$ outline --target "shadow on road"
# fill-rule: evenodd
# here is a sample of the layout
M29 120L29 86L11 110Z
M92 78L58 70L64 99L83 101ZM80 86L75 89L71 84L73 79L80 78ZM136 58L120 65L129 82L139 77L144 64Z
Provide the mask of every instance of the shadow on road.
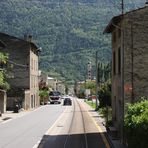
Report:
M70 135L44 135L38 147L38 148L86 148L85 142L85 138L84 134L74 134ZM100 133L87 133L86 136L87 138L88 148L106 148L105 143L103 141ZM67 141L66 146L65 143L66 139ZM65 147L64 146L65 144Z

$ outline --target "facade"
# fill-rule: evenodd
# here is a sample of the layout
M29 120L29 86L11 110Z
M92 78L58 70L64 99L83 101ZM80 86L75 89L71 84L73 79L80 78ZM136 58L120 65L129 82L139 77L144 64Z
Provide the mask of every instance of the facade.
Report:
M47 79L47 83L50 88L52 88L52 90L57 90L58 89L57 86L57 79L53 78L48 76Z
M123 15L124 16L120 15L113 18L112 19L104 31L104 33L111 33L112 35L112 114L113 124L116 129L117 129L119 137L121 134L122 136L123 121L125 109L125 105L127 102L132 103L133 103L141 99L142 96L148 96L148 40L148 8L146 5L145 7L135 10L129 12Z
M0 90L0 115L6 111L6 91L5 91L1 89ZM3 50L5 50L6 46L0 39L0 52ZM0 63L0 70L3 70L3 65L4 64Z
M7 35L9 34L0 33L0 40L4 43L5 43L7 47L3 52L8 53L9 57L8 64L8 72L9 79L8 77L8 82L10 85L10 89L7 94L7 109L13 109L14 105L14 102L18 102L23 109L28 109L33 108L39 106L38 87L38 47L30 40L25 40L17 38L13 36Z
M63 82L61 81L57 81L57 89L61 94L65 94L65 86Z
M47 87L48 85L48 75L46 74L41 71L39 71L39 88L42 89L43 87Z
M50 77L46 74L42 72L40 72L39 80L39 84L40 88L47 87L49 88L49 91L56 90L62 93L63 95L65 92L65 87L63 83L55 78L51 77Z
M39 79L39 85L41 90L43 87L49 87L49 89L53 90L57 90L57 80L54 78L50 77L46 74L42 72L40 72Z

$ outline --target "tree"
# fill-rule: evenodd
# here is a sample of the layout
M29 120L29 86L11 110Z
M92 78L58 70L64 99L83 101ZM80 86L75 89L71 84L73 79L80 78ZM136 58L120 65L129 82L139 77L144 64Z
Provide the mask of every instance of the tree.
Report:
M49 93L48 90L44 89L45 90L39 90L40 102L40 103L44 105L45 104L47 103L49 98L47 97L49 97Z
M6 90L10 88L10 86L6 80L6 72L7 74L6 66L8 59L8 55L0 52L0 88Z
M108 81L101 85L99 92L99 97L100 107L105 107L107 104L107 106L111 106L111 82L109 79Z

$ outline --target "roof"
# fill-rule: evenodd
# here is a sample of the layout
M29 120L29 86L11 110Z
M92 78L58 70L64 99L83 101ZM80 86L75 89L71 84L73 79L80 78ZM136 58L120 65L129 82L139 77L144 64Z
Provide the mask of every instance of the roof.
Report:
M102 32L105 33L111 33L112 31L115 27L115 25L117 25L122 19L122 15L118 15L118 16L113 17L109 23L106 27L104 31Z
M0 31L0 41L4 42L3 43L7 42L11 42L9 41L14 42L18 42L23 43L30 44L33 49L38 49L37 45L35 43L27 41L23 39L18 38L14 36L9 35L5 33L1 33Z
M38 49L37 45L35 43L31 42L30 41L31 47L32 47L36 49Z
M137 9L127 12L124 14L123 15L121 14L112 18L109 23L106 27L104 31L102 32L105 33L111 33L116 26L122 19L124 17L121 17L131 13L138 11L143 9L148 8L148 6L144 6L144 7Z
M0 47L1 47L5 48L6 46L6 44L2 41L0 39Z

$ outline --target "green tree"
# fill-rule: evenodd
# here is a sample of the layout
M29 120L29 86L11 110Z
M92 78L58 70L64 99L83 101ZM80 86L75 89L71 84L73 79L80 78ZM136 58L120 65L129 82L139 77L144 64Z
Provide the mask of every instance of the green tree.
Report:
M100 107L105 107L106 105L111 106L111 82L109 79L108 81L102 84L99 90L99 97Z
M7 74L6 68L6 64L8 60L8 55L0 52L0 66L1 64L0 73L0 88L6 90L10 88L10 86L6 80L6 72Z
M45 89L43 90L39 90L40 102L42 104L46 104L48 102L49 96L49 91Z

